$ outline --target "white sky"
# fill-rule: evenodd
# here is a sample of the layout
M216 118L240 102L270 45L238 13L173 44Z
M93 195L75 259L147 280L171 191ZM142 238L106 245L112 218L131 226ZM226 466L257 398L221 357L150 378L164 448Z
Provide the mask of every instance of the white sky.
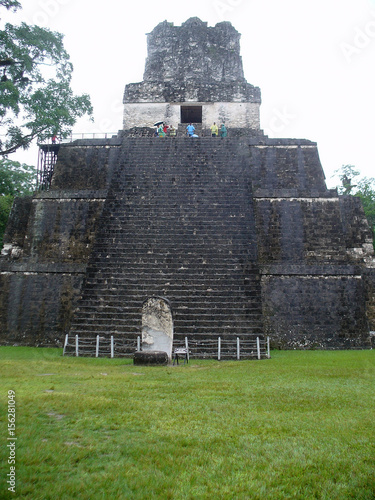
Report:
M83 119L73 132L116 132L122 128L122 97L125 84L142 81L146 55L146 34L164 19L179 26L190 17L197 16L211 26L224 20L230 21L241 34L241 52L246 80L262 90L261 127L270 137L303 138L317 141L322 164L330 187L337 183L331 178L333 172L344 164L354 164L363 176L375 177L375 98L375 0L239 0L202 0L190 2L144 0L130 2L115 0L21 0L24 9L16 14L2 13L2 19L16 23L22 20L58 31L65 35L65 45L74 66L73 88L75 92L90 94L94 108L95 124ZM15 153L11 159L35 164L37 159L36 147L28 153Z

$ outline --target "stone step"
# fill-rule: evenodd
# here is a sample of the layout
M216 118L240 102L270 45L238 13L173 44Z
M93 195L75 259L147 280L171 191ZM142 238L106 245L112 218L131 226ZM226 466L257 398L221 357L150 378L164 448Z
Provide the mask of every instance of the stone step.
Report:
M241 290L234 291L212 290L213 291L199 290L191 291L186 289L174 290L170 291L167 287L161 287L145 288L141 286L120 290L116 289L110 290L86 290L80 302L82 306L86 304L90 306L95 305L99 299L98 307L102 307L106 304L111 307L122 306L129 303L142 303L146 296L151 295L164 295L166 291L170 296L171 301L182 306L196 306L202 304L205 308L215 304L219 307L223 307L223 305L235 303L241 305L245 304L252 308L259 298L260 301L260 294L255 289L253 293Z
M81 301L83 303L94 303L100 296L102 301L110 302L109 305L113 306L116 300L120 303L124 303L132 297L136 300L141 301L147 295L165 295L165 291L170 295L170 299L177 302L187 302L192 304L199 302L206 305L210 303L222 304L236 302L251 304L251 301L258 299L260 294L255 290L252 292L239 288L235 290L228 289L226 290L208 290L203 288L192 290L187 289L187 287L173 290L170 290L168 286L155 287L146 287L138 285L138 286L124 288L123 290L117 288L96 290L85 289L85 293Z
M182 319L185 318L192 317L193 315L201 317L210 316L214 313L218 317L224 317L230 313L232 316L241 317L254 317L258 315L259 311L257 307L252 307L247 304L240 305L231 308L227 305L223 307L207 305L209 307L199 307L199 303L194 309L191 305L186 305L176 304L175 311L176 318ZM109 306L104 309L97 307L83 304L79 306L81 321L91 320L94 311L97 317L112 319L126 319L132 316L139 317L139 312L142 302L138 302L136 305L132 306L125 303L120 306Z
M141 335L141 329L140 325L135 325L127 329L120 330L109 324L108 328L84 329L72 328L69 334L70 336L74 335L85 336L112 336L110 335L118 336ZM198 333L192 327L188 325L186 328L180 328L178 332L175 330L176 337L182 338L186 336L199 336L202 338L209 339L213 337L223 336L227 335L231 328L233 332L233 325L229 325L229 327L221 328L210 326L200 328ZM242 328L236 326L236 336L254 335L254 336L263 334L263 330L255 325L251 326L247 325ZM234 335L231 332L230 335Z
M116 262L111 262L112 270L117 266L119 270L123 270L125 265L129 271L133 269L142 272L155 271L155 264L162 266L167 266L168 271L174 273L180 271L193 271L197 274L205 272L213 271L218 274L228 274L234 272L238 273L242 272L246 274L256 274L258 271L251 268L252 264L251 261L246 261L240 258L228 258L224 259L195 256L189 257L185 256L183 261L180 256L169 256L165 254L150 254L146 253L141 256L138 254L116 253ZM90 269L95 269L95 272L110 260L107 252L103 248L104 255L95 259L95 263Z
M221 320L210 317L209 318L200 320L199 323L199 330L203 331L204 328L211 329L213 333L216 330L221 331L235 326L236 331L248 331L253 319L253 329L258 323L260 318L254 318L227 320ZM140 325L140 321L129 321L125 323L120 322L102 321L97 320L90 323L76 323L75 326L74 331L97 331L99 330L104 331L108 329L120 331L139 331ZM193 320L179 321L174 321L174 329L181 333L189 329L192 331L197 323L197 319Z
M227 286L238 283L240 279L243 283L251 279L251 275L240 270L238 271L232 270L231 273L226 270L221 271L213 269L209 269L199 272L193 268L176 269L171 271L165 266L159 266L159 270L155 269L131 268L126 268L125 266L119 267L117 263L113 261L113 265L101 266L101 272L93 278L87 277L86 282L87 285L94 283L96 284L106 282L115 282L119 284L138 278L147 279L151 282L169 279L173 280L173 284L184 283L187 278L193 283L198 283L198 285L203 286L208 282L212 283L218 286L222 285Z
M208 308L204 312L194 311L192 306L182 312L177 306L174 310L175 319L180 325L181 321L194 322L198 320L203 322L208 318L212 321L213 315L220 322L227 318L228 321L246 321L257 320L260 316L259 309L254 307L253 312L245 310L241 311L227 309L223 307L221 312L219 313L218 309ZM88 325L88 321L93 322L100 319L104 322L114 323L118 322L126 324L132 319L136 322L140 321L142 302L137 307L128 309L123 306L121 313L117 312L110 313L98 311L96 307L82 307L76 312L80 314L76 319L75 324Z

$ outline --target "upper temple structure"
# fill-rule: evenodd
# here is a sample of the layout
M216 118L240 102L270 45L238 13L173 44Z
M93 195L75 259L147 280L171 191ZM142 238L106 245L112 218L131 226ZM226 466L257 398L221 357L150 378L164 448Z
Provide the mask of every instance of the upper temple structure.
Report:
M371 348L375 323L375 270L371 230L358 197L337 195L337 189L327 189L316 143L306 139L274 139L264 135L259 123L260 89L246 82L243 72L238 33L227 21L212 27L194 17L178 27L164 20L148 36L148 53L143 81L125 86L123 129L109 139L82 139L69 143L39 145L38 190L33 197L16 199L9 220L0 260L0 343L5 344L64 346L64 353L95 355L132 356L137 349L167 352L169 358L176 347L185 347L195 357L245 358L266 356L267 336L274 348ZM210 129L214 121L228 132L215 137ZM155 133L158 122L169 126L166 132ZM186 128L191 123L195 129L194 137L188 137Z
M191 18L179 27L165 21L157 26L148 36L148 53L143 82L128 84L125 89L124 100L124 128L152 126L156 117L176 127L181 123L186 125L190 122L201 123L204 128L208 128L215 122L225 123L227 127L260 129L259 109L261 101L260 89L247 83L244 76L240 51L240 35L229 22L223 22L211 27L197 18Z

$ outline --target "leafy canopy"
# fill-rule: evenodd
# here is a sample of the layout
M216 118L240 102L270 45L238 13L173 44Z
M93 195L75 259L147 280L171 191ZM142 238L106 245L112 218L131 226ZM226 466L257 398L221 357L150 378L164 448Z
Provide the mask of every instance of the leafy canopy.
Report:
M26 196L31 195L36 188L36 168L33 166L22 164L16 161L12 161L6 158L2 158L0 161L0 197L9 195L12 196Z
M4 158L0 159L0 247L1 249L3 237L13 201L16 196L27 196L32 194L36 186L36 171L35 167L24 164Z
M74 95L70 87L73 68L63 44L63 35L48 29L22 23L18 26L8 23L0 31L0 155L7 155L20 148L27 149L34 139L44 140L53 135L65 137L69 134L77 119L86 114L92 116L92 108L89 96L85 94L78 96ZM17 0L0 0L0 7L16 10L21 7Z

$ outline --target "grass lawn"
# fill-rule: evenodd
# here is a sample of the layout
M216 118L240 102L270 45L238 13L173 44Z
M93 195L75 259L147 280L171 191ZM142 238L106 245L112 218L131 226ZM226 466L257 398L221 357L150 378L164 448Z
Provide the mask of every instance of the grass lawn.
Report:
M60 349L0 347L0 414L1 436L0 459L1 467L0 498L47 499L317 499L375 499L375 351L273 351L270 360L236 361L192 361L187 365L160 367L139 367L124 359L63 358ZM16 494L7 493L8 449L7 409L8 389L16 392Z

